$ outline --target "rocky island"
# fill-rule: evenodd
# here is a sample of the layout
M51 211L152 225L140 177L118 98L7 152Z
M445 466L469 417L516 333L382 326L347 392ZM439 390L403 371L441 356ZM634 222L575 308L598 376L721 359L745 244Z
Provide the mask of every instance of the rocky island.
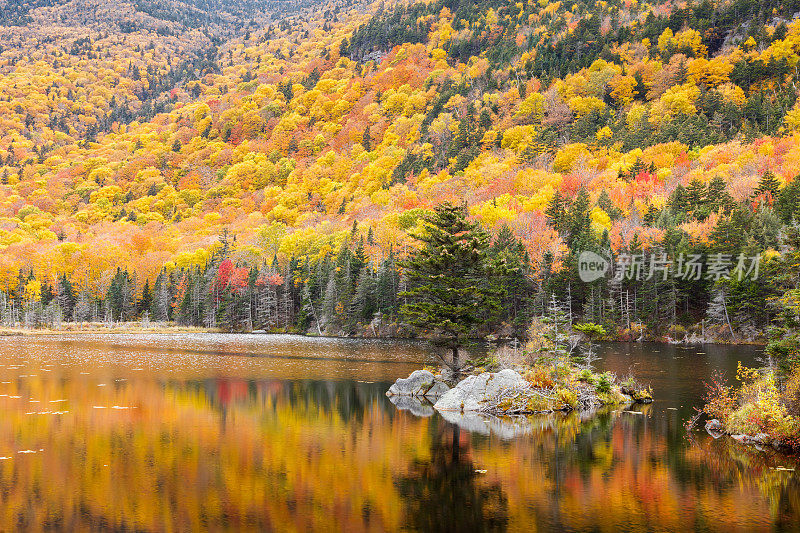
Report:
M430 370L416 370L407 378L399 378L386 393L398 407L418 411L425 403L431 403L436 410L442 412L472 412L498 416L549 413L557 411L590 411L602 406L652 402L651 390L630 378L621 383L612 373L595 373L588 369L581 369L574 365L565 364L557 366L546 366L540 365L518 370L508 368L493 372L478 370L454 382L448 373L435 375Z

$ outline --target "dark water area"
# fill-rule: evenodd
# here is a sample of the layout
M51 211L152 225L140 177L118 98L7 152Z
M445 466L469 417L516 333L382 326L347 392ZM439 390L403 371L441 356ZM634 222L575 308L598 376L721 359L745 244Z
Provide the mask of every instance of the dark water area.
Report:
M656 403L629 409L612 409L584 419L577 414L526 418L524 423L489 418L476 424L452 424L435 412L423 417L397 408L383 394L391 383L432 359L426 344L409 342L315 339L289 336L188 334L184 335L113 335L3 338L0 344L0 530L122 530L401 531L800 531L800 466L795 459L711 437L701 430L687 435L682 424L702 402L703 382L717 369L733 379L738 361L756 366L761 348L716 346L682 347L651 344L603 344L599 367L624 376L630 373L652 386Z

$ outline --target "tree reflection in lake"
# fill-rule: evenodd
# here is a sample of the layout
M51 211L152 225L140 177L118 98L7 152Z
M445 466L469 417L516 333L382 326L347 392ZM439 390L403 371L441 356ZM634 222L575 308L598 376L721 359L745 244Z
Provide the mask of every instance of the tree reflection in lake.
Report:
M257 357L254 341L232 338L230 347L214 336L214 346L225 347L225 355L215 356L202 337L192 338L193 349L184 354L176 340L154 339L152 344L171 348L160 354L140 338L132 345L123 338L96 339L84 348L78 340L7 339L0 348L0 530L34 530L46 527L65 530L101 528L149 530L241 529L314 531L491 530L692 531L796 530L800 519L799 464L773 452L757 452L698 432L694 442L687 440L681 424L713 363L735 368L737 355L720 348L686 358L687 350L658 353L645 347L605 354L603 364L621 373L633 364L653 385L657 402L637 412L614 409L583 420L578 415L531 417L523 428L510 431L497 422L448 421L438 414L420 417L397 409L384 395L393 375L408 375L409 368L391 362L385 345L375 344L373 353L359 344L357 364L348 355L351 344L314 345L316 359L302 360L303 341L283 350L281 358ZM248 349L240 356L231 355L239 344ZM673 399L666 391L681 393Z
M478 469L471 459L470 440L468 435L462 437L462 430L454 425L450 427L433 423L430 456L424 459L415 458L410 465L408 473L397 478L398 492L405 502L405 522L408 528L421 531L441 532L456 531L505 531L508 521L508 504L500 483L495 482L486 484L480 482L485 472Z

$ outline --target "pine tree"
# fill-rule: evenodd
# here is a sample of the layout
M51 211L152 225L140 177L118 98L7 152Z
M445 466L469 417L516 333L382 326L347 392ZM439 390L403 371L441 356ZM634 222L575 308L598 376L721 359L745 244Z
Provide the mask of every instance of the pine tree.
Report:
M800 219L800 176L791 181L781 190L775 203L775 209L778 214L785 224L791 224L792 221Z
M368 267L361 270L354 297L353 297L349 315L350 329L352 330L357 323L365 323L371 320L376 310L376 295L377 283L371 268Z
M497 292L502 300L502 319L508 322L512 327L512 334L516 337L524 336L530 321L530 308L529 301L532 296L533 289L529 276L529 258L525 247L514 235L508 226L503 224L490 248L490 256L497 265L496 269L499 275L495 276Z
M340 305L335 273L331 272L325 289L322 306L322 323L327 333L337 333L339 328L339 311L338 306Z
M590 215L590 209L591 207L588 192L585 187L581 187L578 192L575 199L567 212L566 218L567 230L567 244L570 249L575 250L577 245L590 231L591 224Z
M409 282L409 289L401 294L410 300L402 306L402 312L410 324L420 330L436 332L438 342L449 349L452 355L450 359L442 358L442 362L456 372L463 366L459 359L459 348L485 319L484 313L495 314L499 309L499 299L493 286L487 282L491 276L491 269L488 257L489 235L475 223L467 220L467 210L465 205L455 206L445 202L424 217L426 228L423 234L413 236L422 244L403 265Z
M569 203L562 197L561 192L557 190L554 195L545 211L545 214L551 227L560 234L563 234L567 228L567 215L566 210Z
M138 302L136 308L136 314L140 315L144 312L149 312L152 305L153 297L149 282L147 279L143 288L141 297Z
M756 188L753 193L753 199L763 195L768 195L772 199L778 198L781 189L781 185L774 173L768 170L762 175Z
M395 314L400 281L393 250L390 249L386 259L381 263L377 273L377 310L383 314L391 316Z

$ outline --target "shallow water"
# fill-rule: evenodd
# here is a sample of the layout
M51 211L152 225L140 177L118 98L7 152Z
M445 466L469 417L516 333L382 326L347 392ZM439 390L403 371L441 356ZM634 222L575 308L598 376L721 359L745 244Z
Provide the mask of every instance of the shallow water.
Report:
M797 530L800 526L800 464L770 451L760 452L696 431L689 439L681 424L701 402L702 384L716 368L734 376L737 360L753 365L759 349L748 347L677 348L666 345L605 345L599 367L624 375L630 372L652 385L657 402L646 407L608 412L582 422L578 416L537 417L514 427L499 421L463 427L449 423L437 414L421 417L398 409L383 395L390 383L430 360L425 344L384 341L313 339L289 336L188 334L184 335L115 335L0 338L0 530L118 528L145 530L248 529L287 531L371 530L476 531L484 530L705 531Z

